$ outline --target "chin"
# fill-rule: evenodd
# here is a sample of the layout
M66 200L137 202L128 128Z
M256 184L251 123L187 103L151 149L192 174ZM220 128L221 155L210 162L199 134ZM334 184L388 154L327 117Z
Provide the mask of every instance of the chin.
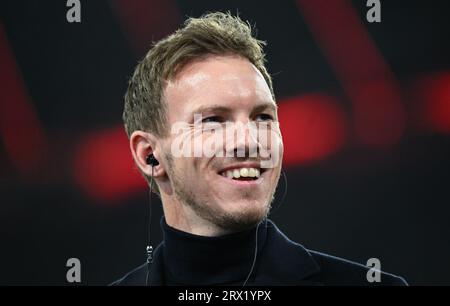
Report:
M263 207L258 200L258 202L252 200L235 206L231 211L229 210L222 215L220 222L220 226L227 230L240 231L245 230L251 228L255 226L260 222L267 216L269 209L268 205L266 203Z
M267 201L258 199L242 199L222 201L220 206L225 213L234 215L245 214L245 215L250 214L257 214L263 212L267 210Z

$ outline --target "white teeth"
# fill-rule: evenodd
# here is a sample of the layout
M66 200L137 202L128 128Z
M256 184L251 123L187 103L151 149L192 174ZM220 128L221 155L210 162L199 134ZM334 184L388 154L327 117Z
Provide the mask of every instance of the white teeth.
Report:
M251 177L256 177L256 169L254 168L249 168L248 171L248 176Z
M249 172L248 168L241 168L240 171L240 175L243 177L248 177Z
M256 168L242 168L238 169L228 170L222 173L222 176L232 179L237 179L241 177L246 177L259 178L260 176L260 170Z

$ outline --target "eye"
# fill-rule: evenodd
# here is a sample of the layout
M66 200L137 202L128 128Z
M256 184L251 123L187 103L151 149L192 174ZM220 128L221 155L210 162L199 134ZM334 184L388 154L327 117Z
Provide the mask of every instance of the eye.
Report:
M256 117L256 121L269 121L273 120L273 116L268 114L261 114Z
M202 121L202 123L219 123L224 122L223 118L219 116L209 116L211 117L204 118Z

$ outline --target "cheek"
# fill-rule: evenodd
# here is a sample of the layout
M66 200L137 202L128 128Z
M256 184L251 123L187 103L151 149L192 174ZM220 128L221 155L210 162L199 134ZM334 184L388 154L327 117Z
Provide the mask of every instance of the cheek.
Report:
M179 177L181 177L188 182L185 184L191 186L189 187L197 190L203 189L212 181L213 177L212 178L213 173L206 168L205 169L204 163L201 159L189 158L182 158L182 165L179 169Z

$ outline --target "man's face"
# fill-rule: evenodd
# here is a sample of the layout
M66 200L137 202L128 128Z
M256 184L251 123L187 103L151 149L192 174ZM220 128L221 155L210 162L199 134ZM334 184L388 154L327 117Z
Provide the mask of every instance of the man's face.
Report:
M256 224L267 215L280 176L283 147L277 121L276 105L272 97L270 90L261 73L245 58L234 56L209 56L188 64L178 73L175 79L167 83L165 93L169 126L182 122L188 123L184 134L185 138L194 147L212 140L221 142L222 146L214 148L215 153L221 152L222 156L198 154L194 157L176 156L173 151L173 142L179 140L180 135L171 133L169 137L163 140L163 153L168 165L166 170L174 193L181 205L186 205L199 217L221 228L228 230L241 230ZM251 134L248 123L261 124L269 128L268 135L262 146L278 155L274 165L268 168L261 168L261 155L256 153L259 144L261 150L260 137ZM233 129L237 132L233 136L227 128L223 135L213 131L208 127L226 127L244 127L244 129ZM273 139L274 131L279 139ZM236 137L239 130L241 138Z

